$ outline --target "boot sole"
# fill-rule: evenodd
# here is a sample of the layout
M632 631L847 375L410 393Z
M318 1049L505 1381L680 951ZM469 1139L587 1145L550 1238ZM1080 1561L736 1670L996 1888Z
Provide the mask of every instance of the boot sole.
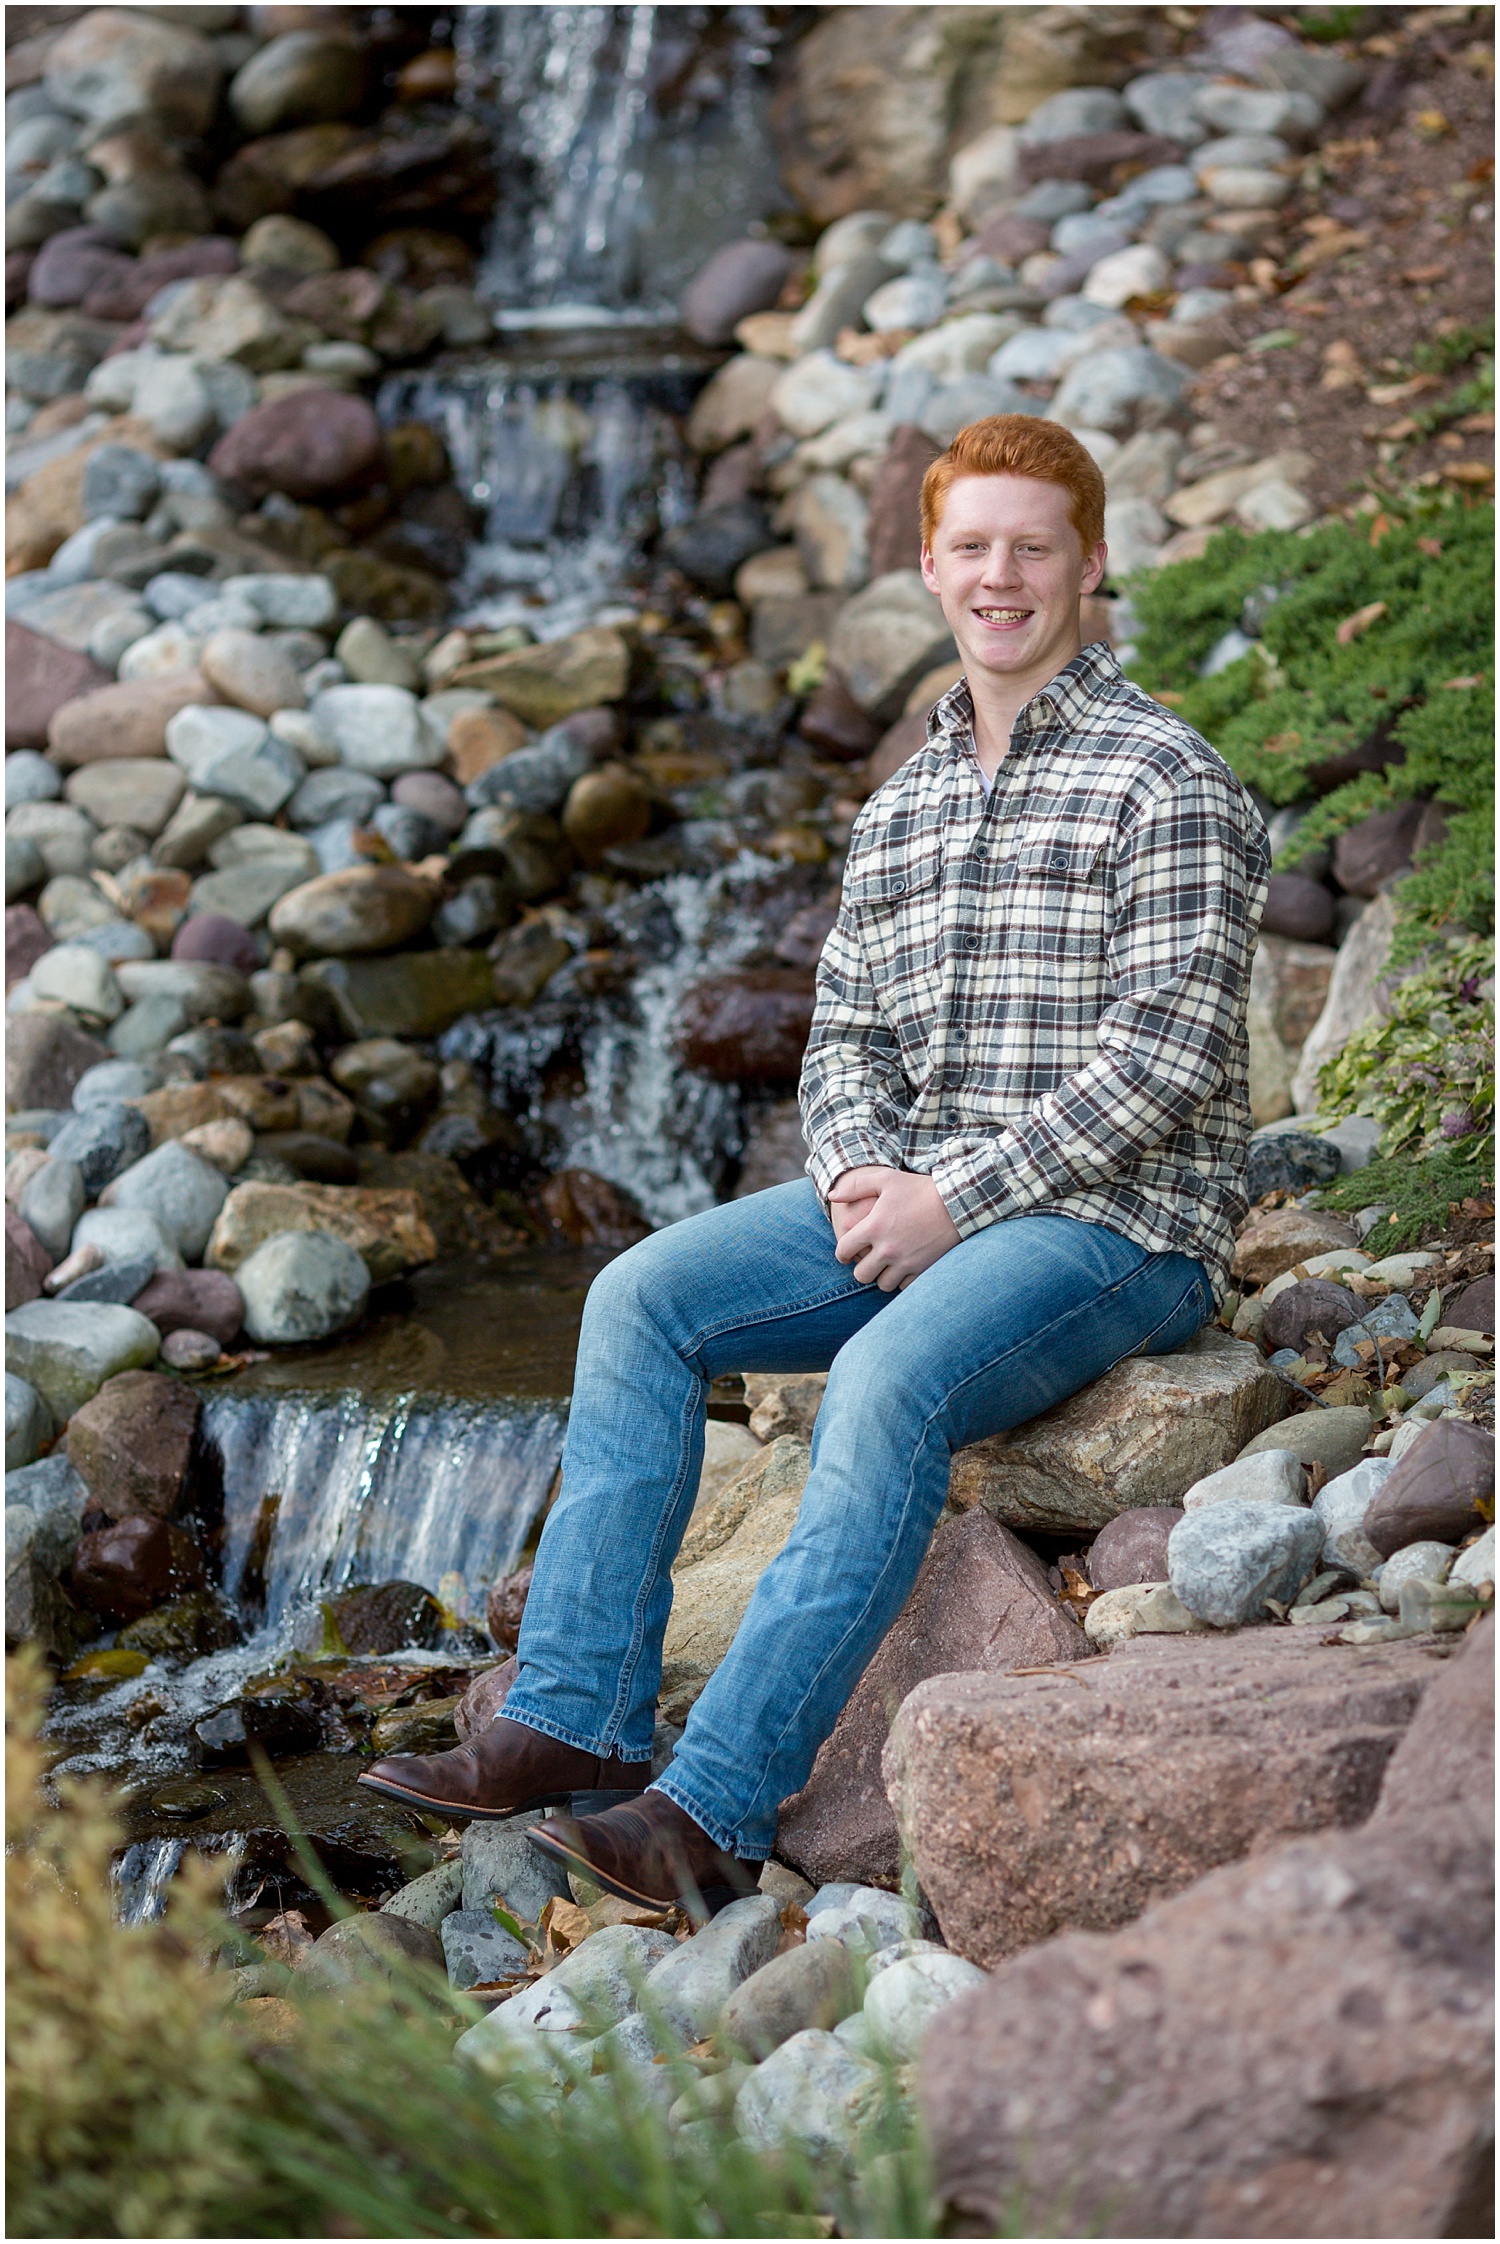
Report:
M550 1834L527 1832L529 1846L563 1870L576 1872L605 1892L637 1906L661 1912L680 1905L696 1916L699 1905L710 1919L733 1902L757 1891L755 1879L747 1877L743 1891L726 1880L693 1885L690 1894L675 1890L668 1898L648 1893L598 1869L581 1849L572 1848Z
M461 1804L362 1773L357 1780L357 1784L384 1798L423 1812L446 1815L455 1822L484 1821L505 1822L537 1809L565 1807L576 1816L595 1814L638 1799L645 1786L635 1789L601 1789L574 1792L558 1791L539 1793L512 1803L496 1807Z

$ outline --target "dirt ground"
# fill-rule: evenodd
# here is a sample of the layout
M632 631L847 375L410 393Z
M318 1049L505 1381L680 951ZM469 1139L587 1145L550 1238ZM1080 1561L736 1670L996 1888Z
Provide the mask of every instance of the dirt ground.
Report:
M1407 390L1415 350L1459 329L1484 329L1493 317L1494 232L1493 11L1434 8L1414 11L1357 49L1374 67L1365 91L1331 120L1273 234L1262 241L1249 278L1277 293L1219 316L1228 355L1208 368L1193 393L1196 409L1231 441L1261 454L1294 446L1314 456L1308 494L1325 508L1382 482L1432 478L1481 491L1493 462L1493 413L1470 414L1425 437L1408 425L1474 376L1473 364ZM1255 350L1246 345L1285 330L1296 339Z

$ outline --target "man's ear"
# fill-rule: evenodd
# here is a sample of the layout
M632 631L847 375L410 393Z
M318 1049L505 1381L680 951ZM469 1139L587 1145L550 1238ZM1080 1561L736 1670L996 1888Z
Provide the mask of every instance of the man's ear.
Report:
M1080 591L1082 595L1089 595L1096 591L1104 578L1107 561L1107 546L1101 541L1085 559Z
M920 568L924 583L929 591L937 596L939 589L931 549L924 539L921 549L920 560Z

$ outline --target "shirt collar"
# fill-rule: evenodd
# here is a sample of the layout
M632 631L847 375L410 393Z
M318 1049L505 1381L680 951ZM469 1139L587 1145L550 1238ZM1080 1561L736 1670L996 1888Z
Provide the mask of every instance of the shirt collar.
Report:
M1098 714L1098 705L1120 685L1123 674L1108 642L1100 640L1088 645L1026 703L1017 718L1013 738L1057 728L1067 732L1085 729ZM961 678L934 706L927 721L927 742L967 743L972 737L974 708L967 680Z

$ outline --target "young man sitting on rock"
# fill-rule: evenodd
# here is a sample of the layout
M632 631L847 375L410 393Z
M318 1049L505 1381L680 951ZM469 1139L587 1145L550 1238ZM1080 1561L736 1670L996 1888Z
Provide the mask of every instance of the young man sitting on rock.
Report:
M950 624L967 672L931 712L927 741L868 802L853 832L838 920L824 950L800 1093L810 1176L680 1221L620 1255L592 1285L583 1322L559 1499L543 1533L519 1642L519 1676L495 1722L454 1752L381 1760L360 1781L420 1808L473 1819L571 1807L531 1831L532 1845L615 1894L650 1904L747 1891L774 1840L779 1803L799 1789L862 1671L907 1598L945 1499L952 1451L1031 1419L1131 1355L1179 1349L1213 1312L1241 1213L1248 1127L1246 993L1269 856L1262 822L1238 781L1202 738L1125 679L1106 643L1080 647L1080 600L1104 575L1104 480L1074 436L1041 418L999 415L965 429L923 483L923 574ZM672 1564L695 1502L709 1384L722 1373L829 1371L796 1529L761 1577L730 1650L695 1705L671 1766L646 1788Z

